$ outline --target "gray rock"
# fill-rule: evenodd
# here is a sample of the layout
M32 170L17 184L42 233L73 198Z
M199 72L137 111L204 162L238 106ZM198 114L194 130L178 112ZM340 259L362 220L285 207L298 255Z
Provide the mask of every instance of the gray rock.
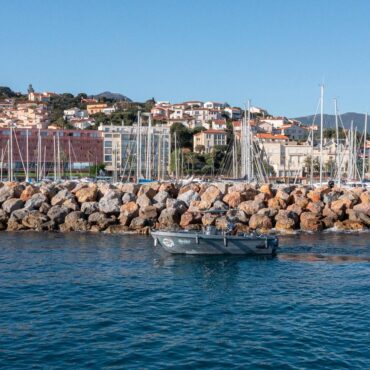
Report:
M58 224L63 224L68 213L68 209L67 208L63 206L55 205L56 206L52 206L48 212L47 215L50 219L51 220Z
M160 191L153 197L154 203L164 204L162 205L164 205L169 197L169 196L168 192L164 191Z
M6 224L8 220L8 216L4 210L0 209L0 223Z
M122 197L122 204L124 204L128 203L132 201L136 201L136 197L137 198L135 194L133 193L125 193Z
M122 202L120 198L115 198L111 199L103 197L99 202L99 211L102 212L106 214L118 214L120 211L120 207L122 203Z
M81 212L85 213L86 215L90 215L95 212L98 212L99 210L99 206L98 202L84 202L86 203L82 203L81 208Z
M74 195L66 189L62 189L64 190L60 190L51 200L51 205L53 206L58 205L62 205L66 200L71 199L75 199Z
M20 209L23 208L24 204L24 203L22 200L14 198L9 198L11 199L6 200L2 205L3 210L9 214L13 213L12 212Z
M29 212L29 211L23 208L12 212L10 217L9 220L18 221L19 221L26 217Z
M14 193L13 189L7 186L2 186L4 187L0 188L0 205L8 199L12 198Z
M148 220L140 217L137 217L133 218L130 224L130 229L135 230L137 230L145 227L148 226Z
M186 203L184 201L177 199L168 198L166 202L166 207L164 208L175 208L180 215L184 214L188 209L188 207Z
M201 199L198 193L192 190L189 190L185 192L179 195L178 194L177 200L179 200L185 202L187 206L189 206L191 201L195 200L199 200Z
M115 223L115 220L111 218L108 218L107 215L101 212L96 212L92 214L91 214L88 219L89 224L98 226L100 230L102 230L106 228L110 225Z
M42 203L47 202L47 196L41 193L35 193L31 198L26 201L25 206L24 208L30 210L36 210L40 208L42 204Z
M162 226L167 227L171 226L178 225L180 221L180 215L177 209L173 208L165 208L161 213L158 219L158 220L161 225Z
M45 202L43 202L40 207L39 210L42 213L47 214L47 213L50 209L51 207L49 203Z
M145 194L143 194L137 197L136 203L140 206L138 207L143 208L152 205L152 200Z
M31 210L22 220L22 225L26 227L27 228L40 231L43 229L43 224L48 221L48 217L37 210Z
M212 210L226 210L228 209L228 205L222 201L220 200L216 200L213 205Z

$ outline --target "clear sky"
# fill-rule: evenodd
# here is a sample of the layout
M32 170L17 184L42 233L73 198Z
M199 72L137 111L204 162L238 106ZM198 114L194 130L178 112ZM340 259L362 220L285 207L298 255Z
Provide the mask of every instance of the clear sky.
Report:
M370 0L360 0L146 0L0 0L0 85L24 92L29 82L39 91L99 93L106 90L123 93L134 100L141 101L153 97L157 100L183 101L191 99L223 101L240 106L250 97L254 105L264 107L274 114L292 117L315 112L319 95L319 84L324 80L326 100L325 112L333 112L332 98L338 97L341 114L347 111L370 112Z

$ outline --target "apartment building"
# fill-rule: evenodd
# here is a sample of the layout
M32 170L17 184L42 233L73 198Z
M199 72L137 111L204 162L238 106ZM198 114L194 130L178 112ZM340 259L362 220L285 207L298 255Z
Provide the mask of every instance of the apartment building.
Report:
M104 144L104 162L107 171L114 173L121 177L132 178L136 177L149 179L162 179L168 177L169 173L171 140L169 127L165 125L157 125L152 127L135 125L131 126L118 126L100 125L99 130L103 136Z
M216 130L210 129L208 130L202 131L194 135L193 148L195 152L203 152L207 153L211 152L215 146L227 145L227 133L222 130Z

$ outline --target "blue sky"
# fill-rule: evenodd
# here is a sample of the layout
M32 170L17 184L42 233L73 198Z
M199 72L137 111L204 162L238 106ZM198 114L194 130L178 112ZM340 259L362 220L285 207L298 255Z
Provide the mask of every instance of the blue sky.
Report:
M99 93L106 90L122 93L139 102L154 97L158 100L183 101L191 99L224 101L241 106L249 97L254 105L265 107L273 114L293 117L315 112L319 95L319 84L324 80L326 101L325 111L330 114L333 110L332 99L337 96L341 113L352 111L362 112L370 110L369 84L370 80L370 1L364 0L236 0L230 1L222 0L106 0L32 0L0 0L0 85L8 86L18 91L25 91L29 82L39 91Z

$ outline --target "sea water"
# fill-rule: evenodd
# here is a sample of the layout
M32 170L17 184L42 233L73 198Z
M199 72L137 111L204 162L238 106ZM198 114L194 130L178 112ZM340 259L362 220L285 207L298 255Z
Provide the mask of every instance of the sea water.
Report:
M369 234L300 234L280 239L281 247L277 258L262 258L227 256L210 257L172 256L153 246L150 236L115 236L90 234L0 233L0 369L48 368L69 369L173 369L198 368L221 369L370 369L370 249Z

